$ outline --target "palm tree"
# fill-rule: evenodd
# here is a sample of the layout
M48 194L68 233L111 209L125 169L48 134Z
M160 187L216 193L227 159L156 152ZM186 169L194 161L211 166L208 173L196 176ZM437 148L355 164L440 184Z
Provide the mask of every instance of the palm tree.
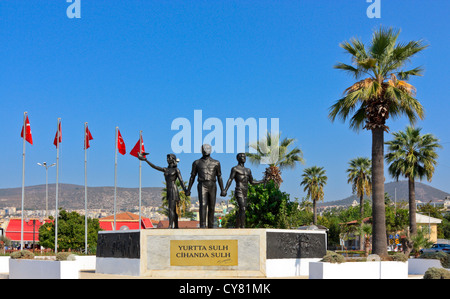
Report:
M303 191L307 191L306 199L311 199L313 203L313 213L314 217L313 220L313 224L317 224L317 220L316 201L323 200L324 196L324 187L327 181L327 177L325 174L326 172L323 167L312 166L308 168L304 169L304 173L302 175L303 179L300 185L305 186Z
M386 143L388 146L388 152L385 157L387 162L390 164L388 170L391 176L398 180L401 175L408 179L409 193L409 210L410 232L411 236L417 235L416 214L415 191L415 179L422 179L426 177L429 182L431 181L435 168L438 156L436 152L436 148L442 148L438 139L431 134L420 135L421 128L415 128L408 126L405 131L401 131L393 133L394 139Z
M370 247L370 238L373 232L372 227L371 225L367 224L363 224L361 228L361 233L364 237L365 240L364 245L365 256L367 257L369 255Z
M366 77L345 90L343 97L330 107L329 118L333 121L338 118L344 121L350 118L350 128L357 130L366 129L372 131L372 175L373 253L382 256L387 256L387 249L384 196L384 132L390 130L385 121L390 117L396 118L406 115L411 123L415 123L418 118L423 119L424 115L423 107L415 97L415 87L406 82L410 76L418 76L422 74L422 68L418 67L408 70L404 70L405 65L416 54L428 47L422 40L405 43L397 43L400 30L381 28L374 32L371 42L367 47L359 40L354 38L339 45L351 56L353 65L338 63L335 68L345 71L353 75L356 80Z
M295 141L295 139L289 138L285 138L280 142L280 134L272 135L271 133L267 132L266 136L255 143L248 145L252 148L256 150L256 153L246 153L246 155L252 164L263 164L270 165L265 169L264 176L264 181L268 181L273 180L275 184L279 187L283 181L281 177L281 169L290 168L294 168L297 162L304 163L303 154L299 148L295 147L291 150L289 149Z
M369 158L358 157L349 161L349 168L347 169L348 177L348 183L352 184L352 192L357 195L360 199L360 214L361 228L363 225L362 219L364 218L364 195L370 196L372 189L371 182L372 184L371 173L372 173L371 166L371 162ZM364 250L364 234L360 234L360 250Z

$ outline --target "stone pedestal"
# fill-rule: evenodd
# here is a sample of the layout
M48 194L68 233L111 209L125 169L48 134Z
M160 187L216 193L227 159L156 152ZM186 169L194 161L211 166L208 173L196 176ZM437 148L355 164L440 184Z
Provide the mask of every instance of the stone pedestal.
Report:
M322 231L267 229L149 229L147 230L104 232L99 232L96 265L96 273L159 277L275 277L285 276L308 275L309 261L319 261L326 253L326 233Z

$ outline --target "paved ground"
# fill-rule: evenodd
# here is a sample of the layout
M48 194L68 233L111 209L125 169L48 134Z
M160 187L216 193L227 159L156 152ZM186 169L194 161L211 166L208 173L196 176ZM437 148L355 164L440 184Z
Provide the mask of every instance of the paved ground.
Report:
M169 279L171 278L166 278L144 277L130 276L122 275L118 275L104 274L96 273L93 271L80 271L80 279ZM209 279L206 277L176 277L176 279ZM279 278L282 279L308 279L308 276L295 276L297 277L293 277ZM222 278L218 278L214 277L213 279L231 279L226 277ZM238 278L232 277L234 278L232 279L240 279ZM244 277L241 279L245 279L248 277ZM249 279L256 279L253 277ZM265 278L260 278L263 279Z
M141 277L133 276L121 275L101 274L94 271L84 270L86 271L80 271L80 279L159 279L161 278L147 277ZM273 278L276 279L309 279L308 276L298 276L294 277L285 277ZM408 275L408 279L422 279L424 275ZM206 279L208 278L202 277L185 277L185 279ZM178 280L181 277L177 277ZM226 279L228 278L224 278L222 279ZM235 279L237 278L232 278Z
M103 274L97 273L93 270L85 270L80 272L80 279L160 279L162 278L146 277L139 277L135 276L119 275ZM287 277L273 278L276 279L308 279L308 276L298 276L294 277ZM408 279L422 279L424 275L408 275ZM208 279L203 277L188 277L182 278L178 277L175 279ZM0 279L8 279L9 277L8 273L0 273ZM163 278L166 279L171 279L169 278ZM222 278L225 279L230 279L228 278ZM237 278L232 278L235 279Z
M96 273L93 271L81 271L80 274L80 279L158 279L160 278L148 277L140 277L132 276L120 275L116 275L104 274ZM309 277L307 276L297 276L295 277L285 277L273 278L276 279L309 279ZM424 275L408 275L408 279L422 279ZM197 277L185 277L185 279L206 279L208 278L201 277L195 278ZM178 280L181 277L177 277ZM229 279L227 278L222 278L225 279ZM237 278L232 278L235 279ZM253 279L255 278L250 278Z

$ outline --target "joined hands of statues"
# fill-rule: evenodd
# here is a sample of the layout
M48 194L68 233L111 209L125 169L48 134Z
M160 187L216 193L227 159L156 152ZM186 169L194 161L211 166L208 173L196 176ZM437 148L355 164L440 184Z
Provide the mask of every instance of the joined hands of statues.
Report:
M228 192L224 190L222 191L221 191L220 195L221 197L225 197L227 193Z

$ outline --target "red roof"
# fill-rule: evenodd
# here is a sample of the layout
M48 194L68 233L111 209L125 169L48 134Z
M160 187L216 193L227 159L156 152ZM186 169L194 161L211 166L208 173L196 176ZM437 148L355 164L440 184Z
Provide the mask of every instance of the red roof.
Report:
M367 217L363 219L363 223L371 223L372 219L372 217ZM350 225L357 224L358 222L358 220L354 220L346 223L344 224ZM340 223L343 224L345 223Z
M134 214L129 212L123 212L125 213L116 214L116 230L120 230L122 227L126 226L128 229L133 230L143 229L154 228L154 227L150 219L142 217L141 220L141 225L139 225L139 215ZM114 215L109 216L105 217L99 219L99 223L101 228L106 231L113 231Z
M33 228L34 230L34 239L37 243L39 240L39 229L44 223L51 222L48 218L41 222L39 219L31 219L27 221L25 219L23 222L23 241L33 241ZM5 236L13 241L21 241L21 229L22 231L21 224L21 218L14 218L9 220L9 222L5 232ZM33 226L33 220L35 220L34 227Z

